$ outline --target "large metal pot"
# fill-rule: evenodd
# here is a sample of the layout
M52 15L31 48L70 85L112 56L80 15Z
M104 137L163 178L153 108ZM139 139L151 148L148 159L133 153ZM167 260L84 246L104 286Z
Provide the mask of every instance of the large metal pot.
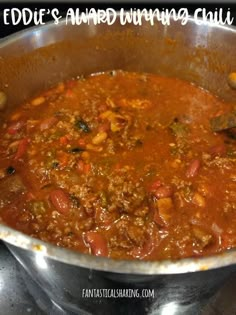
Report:
M236 70L236 30L232 28L213 26L209 24L197 25L191 19L185 27L178 22L172 22L170 26L163 26L160 22L151 27L147 21L141 26L127 25L122 27L118 22L111 26L103 25L85 24L78 26L65 25L62 21L59 25L50 24L40 27L30 29L4 39L0 44L0 90L5 91L8 97L7 111L16 106L33 94L50 86L61 80L82 74L115 69L150 72L168 76L175 76L195 83L230 101L235 100L236 92L229 88L227 81L228 73ZM45 291L47 295L63 308L80 314L81 309L93 314L92 305L96 304L96 314L101 310L97 299L86 301L82 297L82 288L109 288L114 281L121 283L123 287L138 286L161 288L168 286L174 293L176 297L184 292L188 292L183 302L196 301L202 297L212 293L232 271L236 262L236 249L206 258L197 258L174 261L147 262L139 261L118 261L81 254L57 247L29 237L0 224L0 236L14 255L20 262L38 285ZM109 315L111 304L107 303L107 313ZM215 272L214 268L221 268L219 272Z

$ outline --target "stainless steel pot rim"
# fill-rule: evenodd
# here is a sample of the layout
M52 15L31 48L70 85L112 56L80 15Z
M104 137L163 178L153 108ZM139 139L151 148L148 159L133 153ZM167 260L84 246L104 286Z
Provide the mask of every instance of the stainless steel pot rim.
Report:
M49 29L53 27L55 27L54 21L49 21L43 25L30 27L24 30L19 31L13 34L9 35L2 39L0 39L0 48L1 48L9 44L9 43L27 36L34 31L44 30L45 29ZM236 33L236 26L230 25L232 26L216 25L218 24L213 25L213 24L209 22L204 22L206 23L201 25L201 26L210 27L212 27L226 30L231 32ZM64 17L57 26L58 27L63 26L66 24L66 20ZM191 15L188 20L188 23L195 23L196 21ZM196 19L199 21L204 21L200 18ZM178 22L171 22L174 23L180 23L180 21L176 21ZM74 27L79 27L79 25L75 25ZM141 26L136 26L139 27Z
M236 263L236 249L231 250L218 254L206 257L194 258L188 258L177 260L146 261L136 260L118 260L102 257L97 257L92 255L84 254L64 248L56 246L34 238L1 224L0 225L0 237L3 241L20 248L33 252L40 262L45 257L68 264L96 270L118 273L148 275L173 274L178 274L190 272L203 271L228 266ZM45 268L46 260L42 267Z
M0 238L7 243L26 250L29 250L42 259L45 257L71 265L103 271L118 273L147 275L176 274L214 269L231 265L236 263L236 249L229 250L222 253L206 257L192 258L188 258L177 260L148 261L132 260L116 260L109 258L97 257L90 255L84 254L74 251L56 246L31 237L18 231L1 224L0 225ZM0 48L1 48L15 41L25 38L35 31L51 29L50 28L56 25L52 22L46 24L41 26L31 27L26 30L21 31L7 37L0 41ZM209 23L204 26L209 27L223 28L228 31L236 33L236 27L219 26L219 25L211 26L213 24ZM190 18L188 23L195 23L194 19ZM59 26L65 24L65 19L58 25Z

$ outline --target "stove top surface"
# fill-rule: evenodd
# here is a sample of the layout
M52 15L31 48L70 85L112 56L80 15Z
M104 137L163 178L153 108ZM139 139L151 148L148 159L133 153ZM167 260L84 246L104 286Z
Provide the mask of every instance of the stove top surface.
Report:
M26 287L23 279L21 275L18 263L2 242L0 242L0 258L1 256L0 265L0 302L1 314L15 315L16 314L23 315L30 314L42 314L37 306L36 302L32 298L28 291Z
M35 284L1 241L0 243L0 255L1 259L0 268L0 305L1 309L0 313L6 315L32 315L71 315L58 307L53 302L49 300L42 290ZM119 314L140 314L142 307L146 314L155 315L231 315L236 314L236 303L235 299L236 285L236 267L230 267L231 271L230 275L226 280L222 287L210 298L203 299L199 302L186 305L181 303L181 300L176 300L173 295L171 299L167 298L167 303L163 304L158 298L170 295L170 291L159 294L155 294L155 299L147 299L141 304L139 301L123 300L112 302L114 306L119 306ZM110 300L105 299L101 299L100 303L110 303ZM117 287L116 282L113 287ZM187 293L183 291L184 295Z

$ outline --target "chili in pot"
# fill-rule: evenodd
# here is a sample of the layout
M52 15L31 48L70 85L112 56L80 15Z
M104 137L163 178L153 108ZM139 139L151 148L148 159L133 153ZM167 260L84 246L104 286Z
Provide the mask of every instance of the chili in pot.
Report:
M8 115L0 130L1 141L0 146L0 217L2 222L33 237L81 252L121 259L137 259L150 260L175 259L213 254L236 246L236 148L232 117L236 118L234 105L227 103L197 86L179 79L163 77L152 74L112 71L78 78L63 82L28 101Z

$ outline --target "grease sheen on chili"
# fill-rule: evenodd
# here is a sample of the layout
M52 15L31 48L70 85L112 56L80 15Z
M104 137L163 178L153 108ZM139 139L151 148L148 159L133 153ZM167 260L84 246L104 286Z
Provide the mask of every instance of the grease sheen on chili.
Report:
M233 104L228 104L206 91L190 83L173 78L162 77L149 74L114 71L75 79L62 83L20 106L6 118L0 130L0 217L2 222L14 228L41 240L82 252L121 259L135 259L158 260L208 255L236 246L236 148L235 139L226 133L214 133L210 127L209 119L233 110Z

